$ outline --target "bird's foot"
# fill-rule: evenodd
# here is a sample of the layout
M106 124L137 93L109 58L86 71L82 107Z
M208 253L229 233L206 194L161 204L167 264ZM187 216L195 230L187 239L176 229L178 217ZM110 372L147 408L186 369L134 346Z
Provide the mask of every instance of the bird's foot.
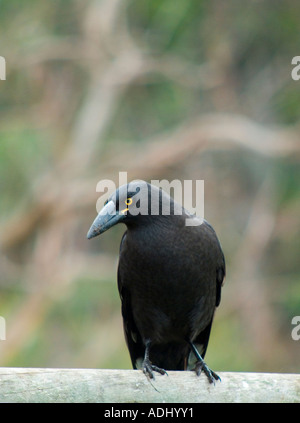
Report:
M209 381L209 383L211 383L215 384L215 380L220 380L221 382L221 378L212 370L208 367L204 361L197 361L194 369L198 377L199 376L200 376L203 370Z
M148 377L151 379L155 379L154 377L154 373L152 372L157 372L163 375L168 373L165 370L154 365L148 360L144 360L143 365L143 373Z

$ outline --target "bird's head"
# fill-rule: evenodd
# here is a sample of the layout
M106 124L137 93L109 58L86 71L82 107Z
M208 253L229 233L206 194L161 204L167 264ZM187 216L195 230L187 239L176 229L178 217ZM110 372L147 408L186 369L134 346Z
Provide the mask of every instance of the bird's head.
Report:
M90 239L104 232L118 223L122 222L128 225L133 222L140 221L142 220L142 216L156 215L160 214L162 199L163 198L173 201L165 193L156 187L141 180L137 180L121 186L110 196L97 216L87 234L87 238Z

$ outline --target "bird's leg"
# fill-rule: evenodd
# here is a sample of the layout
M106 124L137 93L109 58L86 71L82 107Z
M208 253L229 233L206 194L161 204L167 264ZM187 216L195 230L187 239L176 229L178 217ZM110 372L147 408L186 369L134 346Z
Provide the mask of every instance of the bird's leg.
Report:
M221 382L221 378L213 371L207 366L194 344L190 341L189 343L194 354L197 359L197 361L194 369L198 377L200 375L202 371L203 370L207 377L209 381L209 383L214 383L215 385L215 380L220 380Z
M152 364L149 358L149 352L151 341L149 340L147 340L145 344L145 352L143 364L142 369L143 367L143 373L151 379L154 379L154 375L153 372L155 371L163 375L168 373L163 369L158 367Z

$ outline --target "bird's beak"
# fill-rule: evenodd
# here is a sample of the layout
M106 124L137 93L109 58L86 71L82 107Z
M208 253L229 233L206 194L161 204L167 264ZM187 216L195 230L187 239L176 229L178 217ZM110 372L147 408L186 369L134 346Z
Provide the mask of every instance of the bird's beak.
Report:
M97 236L97 235L101 234L119 222L125 217L124 214L119 214L116 210L115 204L113 201L109 201L102 209L92 224L87 234L87 238L90 239Z

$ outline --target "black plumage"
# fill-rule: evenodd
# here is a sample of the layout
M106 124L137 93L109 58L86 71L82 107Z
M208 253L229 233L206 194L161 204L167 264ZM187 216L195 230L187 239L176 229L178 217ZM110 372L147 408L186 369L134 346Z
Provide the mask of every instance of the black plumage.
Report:
M128 227L121 240L118 273L118 287L122 304L122 312L125 336L132 362L133 368L142 368L145 374L152 378L154 371L164 374L168 370L185 370L193 367L198 375L203 370L211 383L220 378L203 361L208 344L215 308L219 305L221 297L221 288L225 274L225 261L221 247L215 232L210 224L204 220L202 224L197 217L193 216L163 191L142 181L136 181L121 187L109 198L104 207L95 220L88 233L88 239L98 235L117 223L122 222ZM187 219L192 219L196 225L186 226Z

